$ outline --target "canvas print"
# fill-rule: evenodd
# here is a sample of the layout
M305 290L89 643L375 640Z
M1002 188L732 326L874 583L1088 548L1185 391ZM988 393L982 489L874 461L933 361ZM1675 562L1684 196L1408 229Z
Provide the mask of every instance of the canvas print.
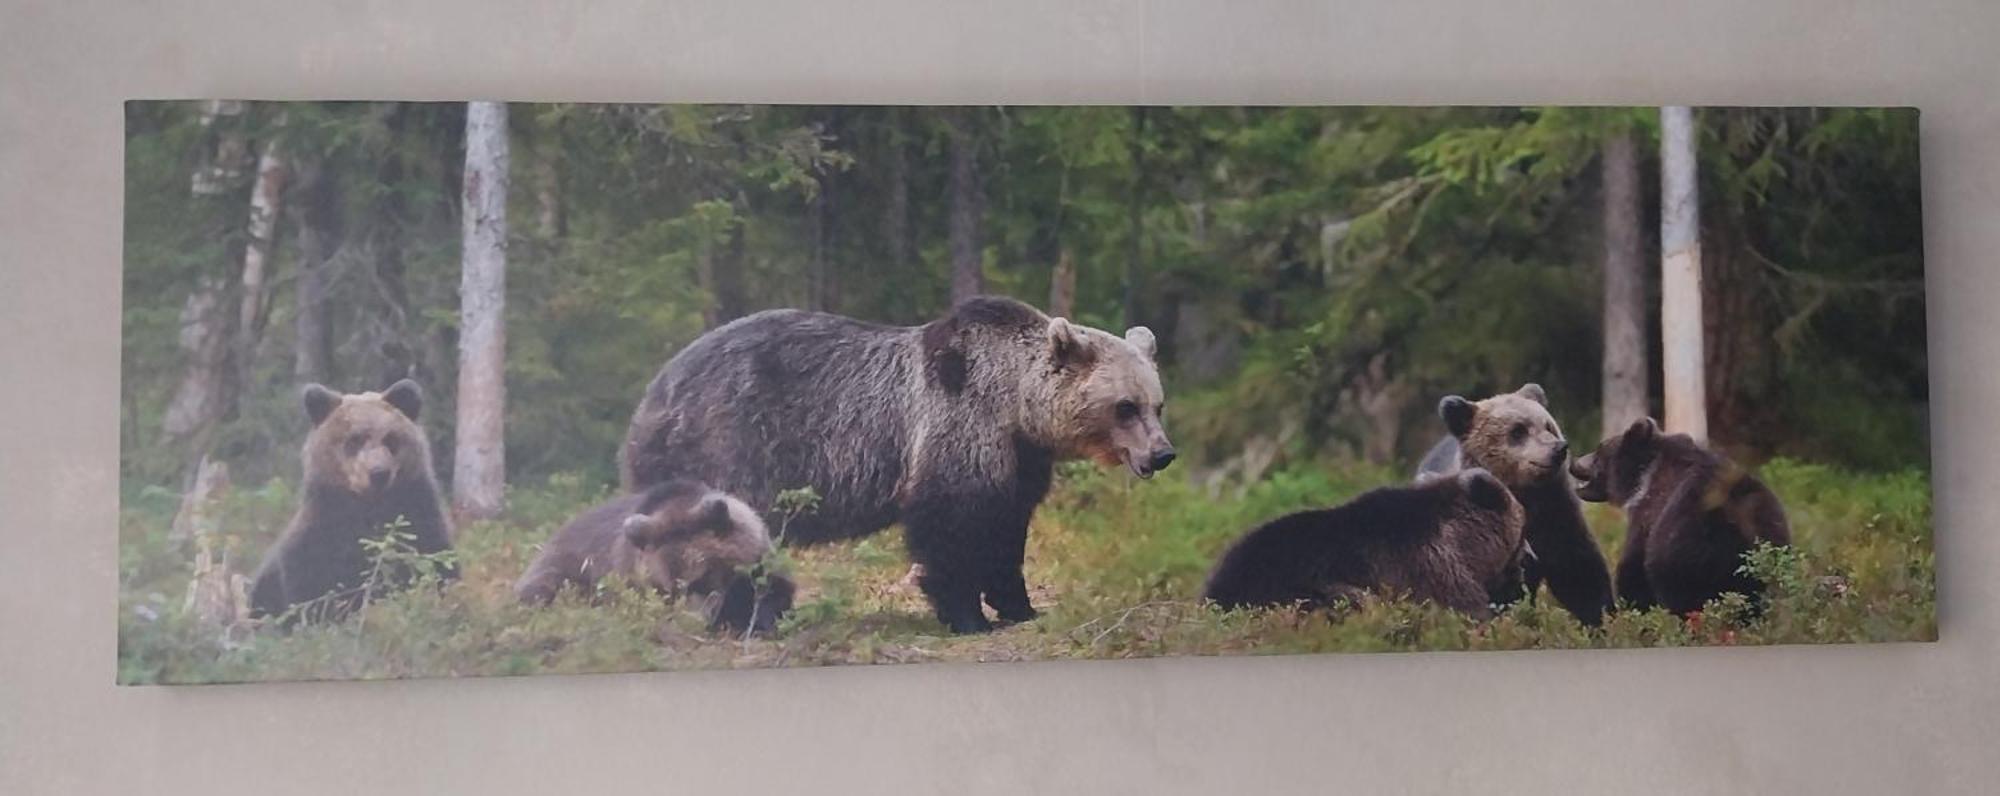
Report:
M126 109L118 630L120 683L201 683L1269 653L1549 649L1919 641L1936 639L1917 112L1890 108L1486 107L945 107L209 101L132 101Z

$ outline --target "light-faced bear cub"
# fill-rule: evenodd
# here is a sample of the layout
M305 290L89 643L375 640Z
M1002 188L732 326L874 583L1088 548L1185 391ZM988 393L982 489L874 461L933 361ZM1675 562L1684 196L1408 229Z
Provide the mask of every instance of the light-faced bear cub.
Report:
M1524 510L1499 480L1482 469L1472 468L1410 486L1375 489L1335 508L1300 512L1266 523L1243 536L1222 555L1204 590L1204 596L1225 608L1298 604L1316 608L1340 600L1353 601L1365 593L1428 601L1481 619L1491 615L1489 595L1519 582Z
M1643 609L1657 604L1683 617L1724 593L1735 592L1756 599L1764 584L1740 571L1744 554L1757 544L1789 545L1789 524L1779 499L1757 478L1683 434L1665 435L1653 419L1643 418L1572 465L1572 473L1582 482L1577 491L1585 501L1617 503L1627 515L1628 531L1617 571L1618 594L1632 607Z
M514 587L517 597L526 603L541 604L551 601L566 583L588 590L614 572L633 585L645 585L669 599L685 595L700 598L711 628L768 633L793 602L794 584L781 574L762 571L761 561L774 547L764 524L753 509L736 498L696 481L672 480L637 493L621 496L589 509L556 532Z
M426 436L417 422L422 406L421 388L410 380L400 380L381 393L340 394L315 383L303 388L302 404L313 426L302 447L303 473L301 502L287 529L267 553L256 574L250 595L252 616L276 617L302 605L288 620L337 621L359 606L367 592L373 596L407 585L412 574L399 568L368 584L375 562L362 540L383 538L392 526L401 523L417 554L434 554L451 548L449 523L441 503ZM439 573L447 579L457 576L455 566L446 561Z
M1547 397L1540 386L1530 383L1517 390L1476 402L1454 395L1442 399L1438 410L1450 433L1425 457L1417 475L1419 480L1457 471L1461 467L1485 468L1507 485L1526 512L1525 592L1531 596L1544 581L1557 602L1588 627L1600 624L1613 599L1608 566L1588 527L1568 473L1568 443L1547 408Z

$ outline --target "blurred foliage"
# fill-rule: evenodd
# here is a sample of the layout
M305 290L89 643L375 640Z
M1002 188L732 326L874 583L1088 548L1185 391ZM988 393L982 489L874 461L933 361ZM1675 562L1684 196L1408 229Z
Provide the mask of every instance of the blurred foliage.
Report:
M644 383L666 358L711 325L760 308L801 305L897 324L937 317L949 301L947 121L956 119L976 142L988 288L1046 306L1052 270L1066 252L1077 267L1074 316L1107 329L1138 321L1159 331L1176 424L1196 431L1194 465L1219 465L1256 436L1284 436L1280 460L1414 458L1437 431L1430 409L1443 393L1484 394L1540 380L1571 431L1586 434L1597 414L1600 256L1596 155L1606 135L1637 135L1649 151L1656 112L1641 108L971 108L765 106L514 105L506 422L510 479L533 481L563 471L609 483L624 425ZM1701 163L1707 265L1728 296L1711 298L1712 424L1718 439L1755 460L1780 453L1873 468L1923 466L1927 391L1915 112L1877 109L1704 109ZM197 103L134 103L128 116L123 475L135 484L176 484L200 451L161 434L160 417L185 367L180 312L202 276L238 287L250 168L218 194L191 194L188 176L214 159L220 138L275 144L294 172L331 175L339 222L326 305L334 332L334 387L375 390L404 375L421 379L436 408L425 416L444 472L450 471L463 106L397 103L249 103L242 114L205 123ZM296 474L294 448L304 428L292 364L302 179L292 179L278 227L270 316L213 445L243 479ZM1645 229L1656 229L1656 191L1646 190Z

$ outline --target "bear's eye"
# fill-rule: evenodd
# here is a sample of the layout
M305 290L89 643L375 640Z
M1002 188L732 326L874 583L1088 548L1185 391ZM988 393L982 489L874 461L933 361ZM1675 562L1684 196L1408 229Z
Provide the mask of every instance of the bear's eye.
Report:
M1518 444L1526 439L1528 432L1528 426L1524 423L1516 423L1510 430L1509 434L1511 441Z
M399 440L394 437L384 437L382 441L385 450L392 455L396 454L400 445Z
M1137 404L1129 400L1119 402L1116 408L1117 417L1122 421L1128 421L1138 418L1139 410Z
M347 453L351 455L358 453L366 442L366 437L362 434L353 434L348 437L345 442L345 448Z

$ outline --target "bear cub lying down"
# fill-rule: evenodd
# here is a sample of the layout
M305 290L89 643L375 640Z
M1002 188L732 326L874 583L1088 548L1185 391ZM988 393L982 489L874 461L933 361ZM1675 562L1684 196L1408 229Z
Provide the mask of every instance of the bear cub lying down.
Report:
M754 510L740 500L694 480L672 480L637 493L620 496L588 510L557 531L514 588L521 601L540 605L551 601L566 583L590 590L605 576L616 573L634 585L643 584L670 598L684 594L700 597L711 628L770 633L779 617L791 608L795 585L781 574L763 572L760 563L774 547L765 526ZM758 580L765 581L760 596Z
M1308 607L1320 607L1342 599L1353 601L1365 592L1404 596L1416 601L1429 601L1481 619L1491 615L1490 595L1520 589L1524 511L1504 484L1486 470L1469 467L1449 476L1440 476L1412 486L1379 488L1335 508L1300 512L1274 520L1247 533L1224 553L1207 583L1203 596L1226 608L1304 603Z
M1577 494L1586 501L1619 503L1628 518L1627 536L1616 574L1618 595L1637 610L1659 605L1683 617L1728 591L1754 598L1762 592L1763 583L1741 572L1743 554L1759 543L1789 545L1789 525L1783 508L1775 494L1755 477L1682 434L1666 435L1652 418L1644 418L1571 465L1572 474L1581 481Z

